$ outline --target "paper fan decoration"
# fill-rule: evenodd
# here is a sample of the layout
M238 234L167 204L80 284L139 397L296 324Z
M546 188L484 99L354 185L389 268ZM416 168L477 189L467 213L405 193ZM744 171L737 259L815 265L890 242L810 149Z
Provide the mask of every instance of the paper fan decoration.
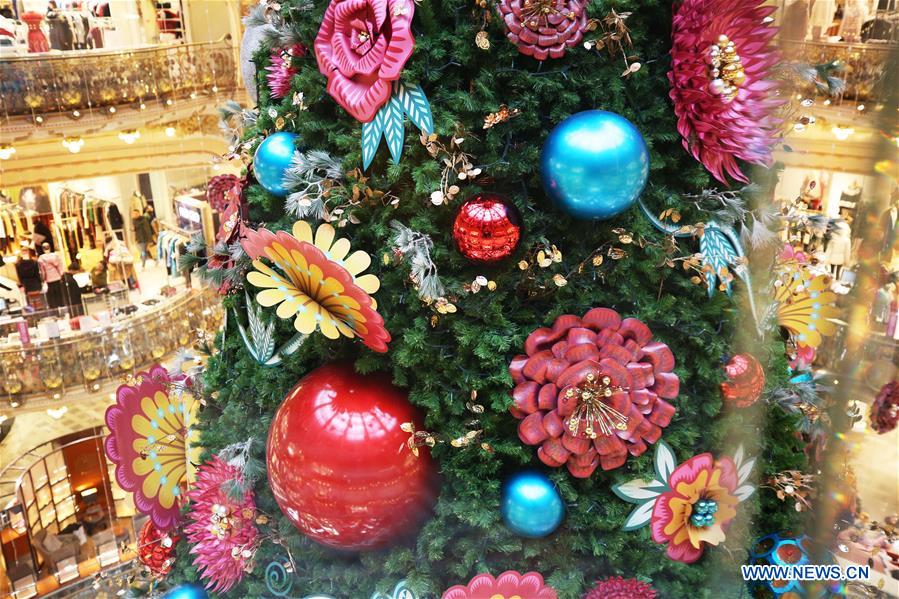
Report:
M771 149L777 138L780 121L774 113L783 100L775 95L777 84L771 77L773 68L781 58L771 43L778 30L767 19L777 8L758 0L734 2L729 0L684 0L679 6L673 20L672 67L668 75L671 86L670 93L684 147L718 180L726 184L726 175L740 181L749 182L735 160L762 165L771 164Z
M265 307L277 306L276 315L283 319L293 318L295 330L303 334L310 334L317 330L330 339L359 337L365 345L378 352L386 352L391 336L384 327L383 318L375 311L376 303L370 295L379 289L380 282L374 274L362 274L371 263L370 255L360 250L350 253L350 242L344 238L335 239L335 229L327 223L320 225L313 236L311 226L303 220L293 226L293 236L285 231L272 232L265 229L247 232L241 246L253 260L254 270L247 274L248 283L263 289L256 296L256 302ZM262 260L266 258L272 267Z
M838 296L829 290L831 279L828 275L815 275L796 264L790 265L775 283L774 299L777 303L777 323L787 329L794 339L798 346L817 348L822 341L822 336L834 335L837 326L828 319L836 317L841 313L834 305Z
M530 572L523 574L512 570L501 573L497 578L488 573L479 574L472 578L467 585L456 585L446 590L441 599L475 599L512 598L517 597L531 599L557 599L557 592L545 583L542 575L536 572Z
M107 409L105 419L110 432L105 443L106 456L115 464L115 476L120 488L134 494L134 501L138 511L149 516L157 528L166 530L178 524L183 488L188 476L188 466L198 450L192 447L196 434L191 429L194 412L194 397L184 387L186 378L182 375L173 377L161 366L155 365L147 372L138 373L133 384L120 386L116 393L116 403Z

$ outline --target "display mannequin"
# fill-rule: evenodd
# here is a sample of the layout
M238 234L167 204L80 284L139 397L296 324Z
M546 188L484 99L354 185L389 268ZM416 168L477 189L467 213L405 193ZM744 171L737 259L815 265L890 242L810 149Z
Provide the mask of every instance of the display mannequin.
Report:
M781 21L781 25L780 34L783 39L801 41L805 39L808 31L810 8L810 0L787 0Z
M811 10L809 21L812 40L821 40L827 37L829 29L833 23L834 17L836 10L836 0L814 0Z
M838 32L844 42L855 43L861 41L861 29L868 17L868 5L867 0L846 0L844 7L843 16Z
M848 266L851 260L851 218L847 209L841 209L840 214L841 219L835 223L825 252L825 260L829 265L831 274L836 281L840 280L842 276L844 267Z
M897 221L899 221L899 190L894 189L891 195L890 203L890 207L881 214L879 226L882 236L882 247L881 252L882 256L886 261L891 262L893 249L896 238L896 233Z
M28 49L29 53L35 53L48 52L50 49L50 45L46 37L41 29L41 23L44 19L43 15L36 12L27 12L21 15L21 20L27 24L28 28Z
M38 258L38 262L41 272L42 277L47 287L46 295L50 308L61 308L65 303L63 289L63 277L65 273L65 268L61 257L56 253L51 250L50 244L46 242L42 244L42 253Z

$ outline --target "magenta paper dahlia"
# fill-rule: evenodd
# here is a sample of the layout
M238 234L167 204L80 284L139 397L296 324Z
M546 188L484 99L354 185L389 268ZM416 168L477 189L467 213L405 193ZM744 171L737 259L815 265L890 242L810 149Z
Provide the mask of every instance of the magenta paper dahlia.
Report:
M306 47L301 44L296 44L288 49L276 48L272 50L271 57L271 64L266 67L267 75L267 82L272 97L279 99L283 98L287 95L291 88L292 79L298 70L292 63L293 58L305 56L306 52Z
M737 159L764 166L771 164L771 149L776 140L780 122L774 112L783 100L776 95L777 83L768 78L771 68L781 59L771 43L777 31L768 18L776 9L774 5L763 6L763 0L683 0L673 19L672 69L669 73L670 92L684 146L719 181L727 183L725 172L738 181L749 182L736 163Z
M519 52L541 61L551 58L561 58L568 48L575 46L581 41L587 22L585 3L581 0L501 0L498 6L507 29L507 38L518 48Z
M187 494L191 502L188 514L189 523L185 529L194 559L194 564L198 569L202 578L207 579L206 587L217 593L227 592L242 579L244 573L251 570L259 532L255 526L256 510L253 494L250 489L237 499L230 496L226 489L232 482L240 480L240 473L237 468L228 464L216 456L199 468L194 489Z

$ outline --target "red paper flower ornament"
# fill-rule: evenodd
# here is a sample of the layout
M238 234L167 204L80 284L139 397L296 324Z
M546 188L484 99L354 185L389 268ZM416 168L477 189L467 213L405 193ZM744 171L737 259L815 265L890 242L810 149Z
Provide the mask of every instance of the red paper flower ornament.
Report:
M524 599L557 599L557 594L555 590L545 584L541 574L534 572L522 574L516 571L507 571L495 578L489 573L478 574L466 585L457 585L452 587L444 592L442 599L492 599L496 598L507 599L519 598Z
M768 18L777 7L763 4L762 0L735 2L728 0L683 0L673 20L672 69L669 73L670 92L684 146L719 181L727 183L725 174L745 183L749 181L736 163L737 159L760 165L771 165L771 146L775 143L780 121L773 112L783 101L774 94L778 83L769 78L771 69L780 59L771 43L777 31Z
M753 404L760 398L765 385L765 375L763 367L757 359L750 354L737 354L731 358L725 366L725 370L728 380L721 384L721 390L725 402L739 408L747 407Z
M518 47L519 52L541 61L551 58L561 58L568 48L576 46L581 40L587 24L586 3L579 0L500 0L498 7L507 29L507 38Z
M332 0L325 12L321 27L313 45L320 72L328 78L327 91L348 113L361 122L370 122L382 106L390 99L392 82L398 79L405 64L414 49L414 38L410 28L416 4L411 0Z
M152 576L159 578L165 577L171 571L175 557L175 546L179 539L178 535L172 535L159 529L153 524L152 520L148 520L140 532L138 543L138 559L149 571Z
M884 385L878 393L870 410L870 419L871 427L878 433L883 434L891 431L895 429L899 420L899 383L894 381Z
M515 357L509 366L514 383L512 414L521 420L518 429L520 440L529 445L539 445L538 456L544 464L554 467L566 465L571 474L580 478L589 477L599 465L606 471L623 466L628 455L639 456L647 450L647 444L657 441L675 413L675 407L664 400L678 397L679 377L672 372L676 361L667 345L652 340L652 333L642 321L634 318L622 319L618 313L608 308L593 308L582 318L572 315L559 316L551 328L540 328L531 333L525 343L526 354Z

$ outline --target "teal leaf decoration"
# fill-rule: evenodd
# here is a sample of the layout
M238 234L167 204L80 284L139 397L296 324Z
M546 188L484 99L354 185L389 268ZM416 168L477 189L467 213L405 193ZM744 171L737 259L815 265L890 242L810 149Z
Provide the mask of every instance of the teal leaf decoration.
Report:
M661 440L657 442L654 460L654 466L657 479L666 483L669 481L671 475L677 466L677 462L673 451L668 444Z
M239 318L235 318L243 342L250 355L260 364L264 366L274 366L281 363L283 359L296 352L308 336L299 333L295 334L288 342L275 351L276 345L274 335L275 322L271 320L267 322L263 315L263 308L251 300L249 295L245 294L246 299L248 322L248 328L244 327Z
M418 595L409 588L405 580L398 582L391 594L387 594L379 592L375 592L371 597L371 599L418 599Z
M647 525L650 521L656 500L654 499L645 502L639 505L631 512L622 528L623 531L633 531Z
M403 109L410 119L424 134L429 135L434 134L434 126L433 117L429 103L422 88L418 85L407 85L397 81L394 85L394 96L399 102Z
M719 278L724 284L726 293L730 296L732 292L731 281L720 279L721 275L726 272L737 263L738 258L742 255L742 250L735 247L731 240L721 226L711 221L706 226L700 239L700 248L703 264L711 267L708 275L708 291L709 297L713 296L718 285Z
M429 103L420 85L410 85L395 81L393 87L393 93L390 99L378 112L373 120L362 125L362 147L363 169L367 169L373 160L380 144L380 139L384 137L394 162L398 163L401 158L404 141L405 116L409 116L410 120L426 135L431 135L434 131L433 117Z
M402 154L404 138L404 126L405 120L403 107L395 95L380 111L383 115L383 134L392 157L395 163L399 162Z
M377 151L384 129L384 109L382 108L371 122L362 124L362 142L363 168L366 170L371 163Z

